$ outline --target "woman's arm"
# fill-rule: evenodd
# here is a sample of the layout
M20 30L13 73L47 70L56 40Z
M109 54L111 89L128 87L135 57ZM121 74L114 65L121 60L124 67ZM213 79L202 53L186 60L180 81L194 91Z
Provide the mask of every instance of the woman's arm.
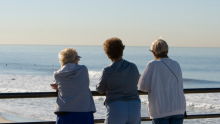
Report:
M98 93L103 94L105 94L107 89L107 77L102 71L101 79L100 77L99 82L96 86L96 89Z
M138 86L139 90L146 92L149 92L151 89L151 83L153 70L152 65L153 64L149 63L148 64L140 78L139 77Z

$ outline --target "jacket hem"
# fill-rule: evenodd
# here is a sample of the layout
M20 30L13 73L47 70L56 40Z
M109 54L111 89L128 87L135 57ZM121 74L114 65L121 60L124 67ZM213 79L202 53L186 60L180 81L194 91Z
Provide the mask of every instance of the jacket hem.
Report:
M171 112L167 113L163 113L158 115L152 115L151 114L150 119L154 119L161 118L169 116L183 114L184 115L185 110L180 110Z
M131 101L140 100L140 98L134 98L130 99L122 99L114 100L106 102L104 102L105 107L106 106L112 102L119 101Z

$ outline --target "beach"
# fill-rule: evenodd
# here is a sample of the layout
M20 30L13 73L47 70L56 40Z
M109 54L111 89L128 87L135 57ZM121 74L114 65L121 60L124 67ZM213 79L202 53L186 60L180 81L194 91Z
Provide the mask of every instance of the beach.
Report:
M19 122L40 122L45 121L43 120L32 118L25 117L13 114L2 112L0 112L0 123L12 123L16 122L14 123Z
M12 123L14 121L11 121L7 120L0 116L0 123Z

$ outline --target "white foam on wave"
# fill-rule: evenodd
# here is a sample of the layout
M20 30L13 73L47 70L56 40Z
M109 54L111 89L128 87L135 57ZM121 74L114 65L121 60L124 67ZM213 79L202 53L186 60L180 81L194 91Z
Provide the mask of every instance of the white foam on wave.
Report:
M185 95L187 103L188 108L189 107L192 107L202 109L211 109L220 110L220 104L219 106L220 100L220 93L209 93L205 94L189 94Z
M94 100L98 100L103 101L107 98L106 97L100 96L95 96L94 98L93 96Z
M34 92L49 92L53 91L50 86L50 84L54 83L53 78L52 76L32 75L22 75L4 74L0 74L0 92ZM14 79L14 80L11 79L15 78Z
M211 93L207 94L189 94L185 95L186 101L186 106L189 107L203 109L211 109L220 110L220 93ZM148 103L148 99L147 96L140 96L141 100L141 103L146 104Z
M55 91L51 89L50 84L54 83L53 76L35 75L24 75L6 74L0 74L0 92L6 92L4 93L15 92L51 92ZM99 77L100 79L101 72L91 71L89 71L90 84L90 88L91 90L95 90L95 86L98 82Z
M216 105L203 103L199 103L187 102L187 106L192 107L206 109L215 109L220 110L220 105Z
M89 71L89 77L92 78L99 79L101 75L101 72L95 71Z
M1 107L0 105L0 110L3 112L12 114L16 115L30 118L34 118L44 120L55 120L56 118L56 117L53 112L54 111L55 101L56 103L56 98L36 98L34 99L0 99Z

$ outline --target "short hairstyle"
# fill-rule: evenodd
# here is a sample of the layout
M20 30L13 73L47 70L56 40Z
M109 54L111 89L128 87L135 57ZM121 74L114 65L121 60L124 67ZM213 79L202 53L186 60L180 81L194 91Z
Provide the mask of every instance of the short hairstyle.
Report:
M167 53L168 55L168 48L169 50L168 45L165 40L158 38L160 39L155 40L152 44L151 46L151 50L149 51L152 51L155 55L157 58L168 58Z
M105 41L104 45L103 43L104 49L104 50L107 55L110 59L117 59L123 55L123 51L125 47L125 44L124 46L122 42L119 38L113 37L115 38L111 38Z
M78 54L77 53L75 49L73 48L67 47L69 48L66 48L60 52L59 53L58 58L59 56L59 60L61 64L61 66L63 66L68 63L75 63L77 59Z

